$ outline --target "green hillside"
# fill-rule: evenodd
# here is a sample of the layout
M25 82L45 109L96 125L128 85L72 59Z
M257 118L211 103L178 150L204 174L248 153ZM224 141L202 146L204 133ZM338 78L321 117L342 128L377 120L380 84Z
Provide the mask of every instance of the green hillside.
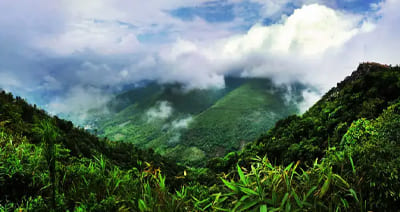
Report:
M207 160L207 167L192 168L179 166L154 152L139 149L130 143L116 142L98 138L82 129L74 127L71 122L52 117L21 99L5 92L0 92L0 211L398 211L400 203L400 67L391 67L373 63L364 63L349 77L328 92L311 108L301 116L294 115L277 122L275 126L255 141L248 144L243 150L229 153L223 157ZM228 102L230 94L225 96Z
M196 164L208 157L222 156L228 152L238 150L267 130L279 119L297 112L296 103L301 100L301 92L304 87L297 85L292 93L293 99L289 101L284 99L288 88L276 86L267 79L252 79L226 78L226 88L220 89L209 89L185 91L183 87L177 84L161 86L152 83L144 87L132 90L120 95L111 103L116 113L97 122L100 134L113 140L129 142L148 148L152 148L156 151L173 159L185 163Z
M385 208L398 209L400 197L399 165L400 157L400 141L399 137L400 127L400 68L387 66L374 63L364 63L350 76L329 91L317 103L301 116L294 115L276 122L275 127L246 147L243 151L238 154L231 153L223 158L216 158L209 161L208 167L217 172L227 172L234 171L234 165L238 163L246 167L252 166L254 158L266 155L268 159L276 164L288 165L300 160L303 168L314 167L318 160L331 166L330 170L337 173L350 185L355 187L354 191L358 193L357 200L364 204L362 208L380 211Z
M14 98L12 94L1 91L0 96L0 211L48 211L52 208L58 211L84 211L88 210L115 211L125 204L117 199L123 196L127 196L131 191L143 189L144 182L151 179L143 174L155 169L163 171L163 180L174 187L179 189L183 180L175 177L183 175L184 168L152 151L140 149L130 143L114 142L107 139L98 138L81 128L74 127L72 122L49 116L46 112L31 105L19 97ZM128 198L138 198L138 193L133 193Z
M189 126L188 130L184 132L181 138L185 145L190 146L195 146L203 150L210 156L223 156L229 151L239 150L246 144L259 136L261 133L266 131L273 126L276 121L289 115L297 112L296 102L290 102L286 103L283 97L285 94L286 90L274 87L270 81L253 79L231 92L221 99L208 109L194 117L194 121Z

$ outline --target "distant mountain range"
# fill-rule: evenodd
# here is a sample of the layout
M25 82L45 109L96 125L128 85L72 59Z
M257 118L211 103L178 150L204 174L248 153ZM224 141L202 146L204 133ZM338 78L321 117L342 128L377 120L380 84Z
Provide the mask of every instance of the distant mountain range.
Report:
M195 164L201 163L206 158L222 156L231 151L239 150L246 144L255 139L274 125L276 121L289 115L298 113L298 103L302 101L302 93L307 87L298 83L289 86L275 85L270 79L252 78L242 78L226 77L225 82L225 87L221 89L214 88L186 90L182 84L173 84L161 85L151 82L139 87L130 90L115 97L108 105L110 113L91 120L91 124L97 129L97 134L113 140L130 142L145 148L152 148L157 152L180 162Z

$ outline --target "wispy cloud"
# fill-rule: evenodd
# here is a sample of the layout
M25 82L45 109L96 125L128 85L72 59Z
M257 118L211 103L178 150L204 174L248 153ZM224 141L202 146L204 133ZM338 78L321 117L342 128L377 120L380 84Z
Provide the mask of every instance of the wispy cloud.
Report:
M73 119L75 123L80 124L84 124L89 115L90 110L97 110L97 113L103 114L108 113L107 107L104 106L111 100L111 96L106 94L101 90L95 87L82 87L78 86L70 89L62 96L56 97L46 106L50 113L55 114L59 114Z
M172 104L167 101L160 101L162 102L157 102L157 104L151 108L145 113L148 120L148 121L163 120L167 119L168 118L172 115L173 111L173 109Z

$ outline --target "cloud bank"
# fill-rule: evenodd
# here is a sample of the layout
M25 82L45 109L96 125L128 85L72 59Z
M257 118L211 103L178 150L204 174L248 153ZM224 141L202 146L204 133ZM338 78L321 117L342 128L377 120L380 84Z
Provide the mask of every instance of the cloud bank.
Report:
M0 87L21 95L55 113L63 113L83 117L80 111L89 111L95 105L102 105L114 93L123 90L126 86L146 80L153 80L163 83L178 82L184 84L187 89L196 88L223 87L225 75L249 77L268 77L279 83L301 82L316 87L323 93L353 71L360 61L375 61L390 64L398 64L397 51L400 46L399 28L400 18L398 11L400 2L396 0L344 1L307 0L295 1L280 0L262 1L257 0L191 1L179 0L165 1L157 0L145 1L89 1L68 0L57 2L46 0L34 1L22 0L17 3L12 1L0 1L1 15L0 20L0 60ZM161 109L150 114L162 113Z

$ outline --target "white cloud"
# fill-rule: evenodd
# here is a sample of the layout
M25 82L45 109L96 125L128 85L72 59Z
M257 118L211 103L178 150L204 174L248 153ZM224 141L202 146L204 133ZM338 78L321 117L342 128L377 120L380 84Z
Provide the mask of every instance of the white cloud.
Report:
M48 49L60 55L70 55L70 54L88 51L92 51L98 54L110 55L115 54L127 54L135 52L140 48L140 44L136 37L136 34L130 30L125 28L118 23L112 22L97 22L93 20L85 20L77 24L71 24L67 26L67 31L57 35L52 35L49 37L42 37L38 38L36 45L40 48Z
M187 84L189 88L194 87L204 88L212 86L223 87L223 76L233 72L238 73L242 76L265 77L270 77L279 83L298 81L318 87L325 91L354 70L359 62L366 60L370 60L386 62L388 58L394 58L395 54L392 45L383 46L373 41L378 37L387 37L386 42L392 42L397 45L395 34L384 28L396 25L395 21L389 21L395 13L387 10L394 7L384 6L393 3L386 2L379 12L383 18L379 20L332 9L325 6L316 4L306 5L294 11L294 13L280 22L269 26L255 25L246 33L213 40L197 40L181 38L171 45L164 45L159 52L150 56L146 56L146 68L133 64L130 68L131 75L139 76L155 79L161 82L182 82ZM377 57L366 56L365 50L362 46L371 48L368 53Z
M321 5L314 4L308 5L298 9L281 24L277 24L269 26L254 25L245 35L233 37L227 40L223 46L221 54L227 57L239 58L252 53L265 53L270 52L276 55L296 54L303 55L315 55L323 53L329 48L341 46L352 37L362 30L358 25L362 17L339 12Z
M167 76L172 76L185 81L190 80L190 77L183 77L187 75L193 76L191 83L195 83L198 78L202 82L209 82L205 85L219 82L223 75L227 74L234 70L239 70L242 76L271 77L280 82L285 82L297 80L308 83L315 83L316 77L322 80L321 84L326 83L325 75L330 73L316 70L330 55L340 52L341 48L350 40L357 35L373 30L369 22L363 21L363 17L334 10L322 5L313 4L304 6L294 11L292 15L286 18L280 23L269 26L255 25L245 34L232 36L224 39L219 39L213 42L194 42L187 40L179 40L167 49L171 51L161 51L161 54L165 54L168 62L171 66L170 74L162 79L171 80Z
M145 113L149 121L152 121L160 119L166 119L172 115L173 111L173 109L171 105L172 104L167 101L160 101L162 102L158 102L155 106L151 108Z
M306 90L302 92L303 101L298 104L299 111L301 114L305 112L321 98L321 94L311 90Z
M43 91L45 85L50 90L67 90L66 95L61 95L52 102L54 109L58 103L61 111L68 111L63 102L73 102L79 106L79 101L71 93L76 88L95 87L100 91L102 87L116 87L145 80L156 80L162 83L171 82L182 82L189 88L224 87L224 75L235 73L242 76L255 76L270 77L279 83L298 81L319 87L323 92L352 72L360 61L374 61L393 64L399 63L397 50L400 49L399 27L400 19L398 11L400 4L399 0L387 0L379 4L369 5L375 10L358 15L338 10L333 1L323 0L301 0L297 1L279 0L264 1L258 0L249 0L261 4L262 16L271 18L278 21L268 26L255 24L246 32L238 32L235 27L242 26L243 20L237 17L232 22L222 23L210 23L198 17L190 21L184 21L169 15L166 11L185 6L199 6L205 1L170 0L128 1L64 0L60 3L46 0L39 0L34 2L23 0L23 2L0 1L0 7L3 13L0 17L0 25L3 30L0 34L0 42L4 48L0 50L2 77L0 83L1 87L28 87ZM151 34L166 39L159 43L151 41ZM299 8L290 15L287 3ZM139 34L150 40L146 43L138 40ZM87 102L93 102L91 97L87 96Z
M85 122L89 115L90 111L96 109L98 113L106 113L108 112L105 106L111 99L111 95L106 95L102 90L92 87L85 87L77 86L70 89L64 96L60 96L53 99L45 108L52 114L60 114L68 116L73 119L75 123L82 124Z
M190 116L188 117L172 121L171 124L172 128L176 130L182 129L186 129L193 120L194 119Z

